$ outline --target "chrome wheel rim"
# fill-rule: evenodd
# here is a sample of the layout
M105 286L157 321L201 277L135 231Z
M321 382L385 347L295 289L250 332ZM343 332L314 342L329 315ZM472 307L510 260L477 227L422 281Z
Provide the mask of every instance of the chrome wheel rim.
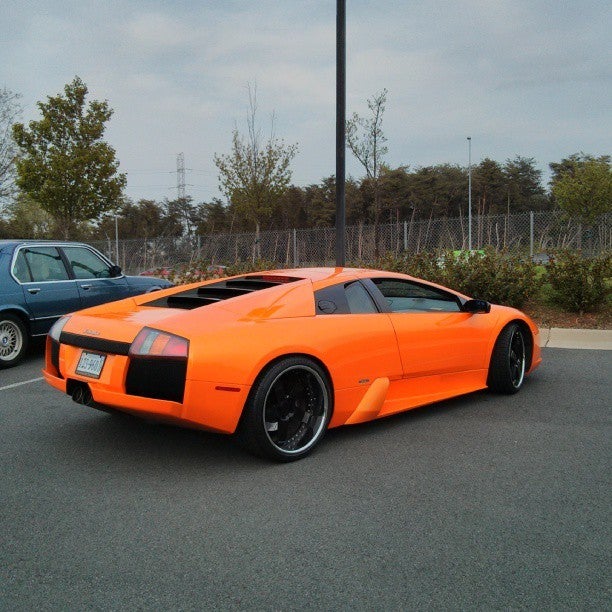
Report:
M519 388L523 381L525 372L526 358L525 345L523 335L520 330L516 329L513 333L510 343L509 350L509 360L510 376L512 384L515 388Z
M4 361L10 361L14 359L20 354L23 344L23 338L20 330L17 324L9 320L0 321L0 358Z
M265 434L274 447L284 454L294 455L305 451L315 444L325 428L329 407L329 399L326 385L319 373L309 366L299 365L288 368L276 376L269 388L264 401L263 422Z

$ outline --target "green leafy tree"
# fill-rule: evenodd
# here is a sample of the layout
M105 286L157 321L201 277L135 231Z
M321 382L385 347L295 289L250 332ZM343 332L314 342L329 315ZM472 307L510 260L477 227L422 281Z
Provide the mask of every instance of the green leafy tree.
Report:
M191 195L183 198L179 198L166 202L166 216L168 220L173 219L178 227L178 231L172 235L182 236L180 235L192 236L196 233L196 229L198 222L198 213L197 208L193 205Z
M33 201L23 194L19 194L6 208L6 228L4 233L6 238L20 238L43 239L52 238L58 236L58 231L54 220L37 202Z
M119 173L114 149L103 140L105 125L113 113L106 101L92 101L86 104L87 86L78 76L64 87L64 93L53 97L49 96L47 102L39 102L38 106L43 118L26 126L17 122L13 127L13 136L20 150L16 165L17 169L17 184L21 191L39 203L61 225L65 239L73 236L79 223L97 219L101 214L118 207L126 180L125 175Z
M519 212L546 208L548 204L544 188L541 182L542 172L536 167L536 163L534 159L517 156L514 159L506 161L503 168L506 179L508 191L511 203L511 208L513 212Z
M609 156L594 158L590 156L573 156L562 168L553 178L552 187L552 193L559 206L569 215L587 226L593 226L601 215L612 211L612 170Z
M357 225L364 222L366 218L366 213L367 205L363 198L359 183L354 179L349 177L345 182L346 213L347 217L347 223L354 225Z
M462 214L462 208L467 209L467 192L465 185L467 178L467 173L459 166L447 164L439 164L435 166L422 167L415 170L408 175L408 190L410 206L415 218L446 217L451 216L455 217Z
M255 228L258 237L260 227L271 219L276 208L290 184L291 174L290 164L297 152L297 145L285 145L283 141L276 138L274 132L274 116L272 116L271 134L267 140L263 139L261 130L258 126L256 120L257 103L256 90L249 88L249 110L247 116L247 137L240 134L237 128L233 131L231 153L214 156L214 162L219 171L220 189L230 201L235 212ZM260 256L256 249L254 257Z
M331 176L322 180L320 184L312 185L308 188L309 204L309 219L312 226L317 227L332 227L334 223L336 211L336 185L335 176Z
M219 198L215 198L210 202L201 203L197 207L197 223L196 232L198 235L218 233L224 233L230 230L231 221L228 209Z
M604 155L597 157L582 152L580 153L575 153L563 159L559 162L551 162L549 166L551 170L551 177L550 184L552 188L560 178L569 172L572 176L577 168L578 168L588 161L598 161L610 164L611 160L610 155Z
M507 185L506 177L500 163L485 157L478 165L473 168L473 193L477 202L477 209L479 214L487 214L503 212L509 212L509 204L510 196Z
M272 220L273 227L286 229L301 228L307 226L307 212L305 192L302 188L293 185L290 186L282 197L278 208Z
M399 222L411 217L412 210L410 207L410 181L408 168L404 166L394 169L384 165L381 172L381 181L380 190L381 206L383 211L388 214L389 223Z
M117 227L120 238L124 239L145 238L154 238L168 235L168 231L172 232L175 226L166 222L164 205L152 200L142 199L135 203L127 198L114 214L104 215L98 225L97 236L101 239L115 237L115 217L117 217Z

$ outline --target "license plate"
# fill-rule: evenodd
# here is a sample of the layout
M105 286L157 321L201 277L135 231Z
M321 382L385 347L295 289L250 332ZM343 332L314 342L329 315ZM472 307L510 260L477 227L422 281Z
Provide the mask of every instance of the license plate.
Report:
M99 378L106 358L106 355L82 351L75 373L94 378Z

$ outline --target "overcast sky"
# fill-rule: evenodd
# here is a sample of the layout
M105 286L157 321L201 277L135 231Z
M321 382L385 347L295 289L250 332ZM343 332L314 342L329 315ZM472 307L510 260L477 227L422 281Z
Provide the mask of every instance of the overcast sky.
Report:
M77 74L86 82L93 97L108 100L115 112L106 134L128 176L127 194L134 199L176 197L176 155L182 151L185 156L187 191L198 203L219 195L213 154L229 152L233 126L244 132L248 102L247 83L257 83L259 118L265 131L269 131L271 112L275 112L277 136L300 147L293 164L293 182L299 186L315 183L335 172L335 0L265 0L181 1L1 0L0 5L0 84L23 95L24 121L38 117L36 102L58 93ZM441 163L468 164L467 135L472 137L472 162L489 157L501 162L518 155L536 158L540 168L578 151L599 155L611 153L612 2L608 0L414 0L347 0L347 111L365 113L367 99L386 87L389 93L383 128L388 139L388 164L415 167ZM347 173L361 177L359 166L347 154Z

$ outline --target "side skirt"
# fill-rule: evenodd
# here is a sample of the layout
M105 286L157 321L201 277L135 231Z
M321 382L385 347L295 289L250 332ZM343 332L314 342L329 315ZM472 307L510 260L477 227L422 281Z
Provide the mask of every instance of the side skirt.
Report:
M483 369L458 373L453 373L414 378L404 378L392 381L386 378L376 379L362 397L355 407L341 423L335 422L329 425L356 424L391 415L429 404L486 388L487 370Z

